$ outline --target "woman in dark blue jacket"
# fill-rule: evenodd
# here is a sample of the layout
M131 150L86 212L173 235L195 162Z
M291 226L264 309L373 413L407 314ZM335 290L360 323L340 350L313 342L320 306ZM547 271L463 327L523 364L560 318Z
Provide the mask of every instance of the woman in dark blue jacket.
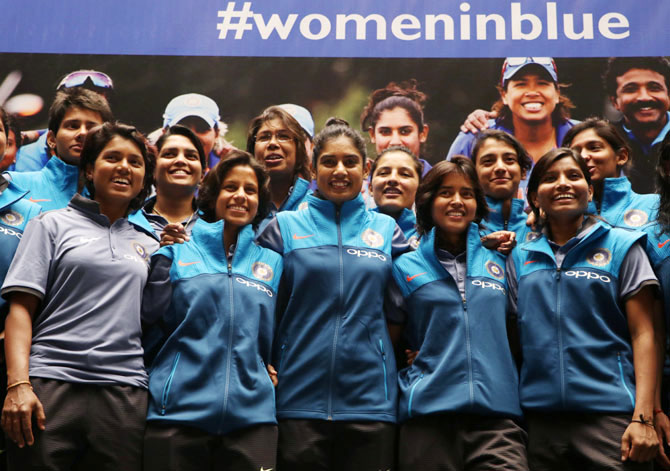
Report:
M276 251L284 256L284 276L282 280L279 321L273 351L273 363L279 375L277 390L277 414L279 421L279 468L288 470L391 469L393 465L396 412L396 381L395 364L383 310L384 293L391 276L391 259L397 253L408 248L404 237L392 217L366 210L360 191L366 174L365 145L362 137L341 120L330 119L314 141L314 166L318 192L307 197L307 206L295 212L281 212L259 236L259 243Z
M150 281L145 291L143 319L152 343L148 352L150 397L144 448L145 470L223 469L236 471L275 468L277 434L273 384L266 368L269 364L277 289L282 270L282 257L270 250L259 247L253 242L254 229L267 213L270 202L267 173L247 152L232 151L207 174L197 199L203 216L194 224L189 242L164 247L153 257Z

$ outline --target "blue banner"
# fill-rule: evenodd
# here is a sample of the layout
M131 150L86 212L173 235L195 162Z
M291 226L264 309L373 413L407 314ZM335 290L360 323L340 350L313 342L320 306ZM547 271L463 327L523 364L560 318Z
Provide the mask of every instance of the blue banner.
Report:
M172 0L151 1L121 0L110 1L74 0L15 0L6 5L0 19L0 52L34 53L220 56L428 58L475 58L536 55L560 57L651 56L670 55L669 10L665 2L656 0L503 1L499 0L437 1L428 2L411 0L401 2L344 0L340 1L255 0L251 1L199 0L188 2Z

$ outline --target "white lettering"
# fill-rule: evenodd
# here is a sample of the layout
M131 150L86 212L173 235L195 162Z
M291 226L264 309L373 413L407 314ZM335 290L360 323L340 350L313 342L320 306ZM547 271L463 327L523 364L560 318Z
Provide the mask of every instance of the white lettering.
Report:
M438 15L426 15L426 27L425 38L428 40L436 40L436 24L441 21L444 33L443 38L445 40L454 40L455 30L454 20L451 16L444 14Z
M513 40L533 40L539 37L542 32L542 22L537 16L529 13L527 14L521 14L521 3L515 2L511 4L511 36ZM523 22L529 22L531 27L530 32L526 33L523 32Z
M399 39L408 41L418 39L422 36L420 32L408 34L404 31L409 30L419 30L421 26L419 19L413 15L407 14L403 14L394 18L391 26L392 34Z
M319 14L310 14L303 18L300 23L300 32L306 39L313 40L319 40L323 39L330 34L331 28L330 20L326 16ZM312 32L311 25L313 21L317 21L321 28L315 33ZM301 204L299 209L303 209Z
M387 261L386 256L377 252L359 249L349 248L346 253L350 255L355 255L358 257L364 257L372 259L375 258L381 261Z
M598 23L598 30L603 37L616 40L626 38L630 36L629 25L628 19L622 14L614 12L610 12L601 17ZM612 28L626 28L624 32L616 33L611 31Z
M502 292L504 295L505 291L505 290L500 284L487 281L484 281L476 279L471 281L471 285L476 286L483 288L487 288Z
M573 277L577 279L582 278L599 280L609 284L612 280L608 276L599 274L594 272L582 270L572 270L565 272L565 276Z
M257 289L257 290L262 292L269 296L272 299L273 295L272 291L268 289L268 288L261 284L246 280L246 279L239 277L235 277L235 281L248 287Z
M593 39L593 18L592 14L583 14L583 28L581 33L576 33L574 29L574 14L564 14L564 32L567 38L572 40L587 39Z
M557 8L556 3L552 2L548 2L546 6L547 14L547 38L550 40L558 40L558 25Z
M0 226L0 233L2 233L9 236L17 237L18 239L22 239L22 234L15 231L11 229Z
M369 21L374 21L376 24L376 40L386 40L386 21L384 17L378 14L372 14L365 17L358 14L351 14L347 15L339 14L336 17L336 39L341 40L346 39L346 25L352 20L356 25L356 40L366 40L366 26Z
M283 40L287 39L298 17L297 13L288 15L286 22L282 24L282 21L278 14L272 14L268 22L264 23L263 15L259 14L254 14L254 20L259 33L263 39L268 39L273 32L276 31L279 37Z
M476 34L477 40L487 40L487 23L493 20L495 28L495 36L496 40L505 40L505 20L501 15L495 14L489 15L476 15L476 26L477 32Z

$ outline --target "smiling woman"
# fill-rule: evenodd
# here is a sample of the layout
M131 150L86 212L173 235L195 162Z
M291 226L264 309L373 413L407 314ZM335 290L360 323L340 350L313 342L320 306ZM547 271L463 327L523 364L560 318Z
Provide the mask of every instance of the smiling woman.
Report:
M139 208L151 186L154 163L142 136L132 127L116 123L107 123L90 130L84 143L79 163L91 200L76 194L67 208L48 212L30 221L2 288L2 295L9 297L10 310L6 323L6 342L8 390L2 415L2 426L14 444L9 449L11 469L71 467L80 462L88 467L101 465L115 469L139 470L141 466L141 442L146 420L147 384L141 341L140 310L142 291L148 276L148 257L158 247L150 228L133 224L126 217L130 210ZM103 441L87 434L93 428L108 437ZM97 404L93 409L81 406L88 403Z

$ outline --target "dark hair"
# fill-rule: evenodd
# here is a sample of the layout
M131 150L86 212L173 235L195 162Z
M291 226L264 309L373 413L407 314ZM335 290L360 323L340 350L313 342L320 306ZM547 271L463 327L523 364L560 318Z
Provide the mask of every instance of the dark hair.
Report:
M184 136L192 143L197 150L203 173L207 167L207 161L201 141L189 128L188 128L179 124L164 128L167 130L160 136L155 145L157 149L157 158L167 139L171 136Z
M324 128L314 137L313 160L313 168L317 169L318 157L323 151L324 146L330 141L343 136L349 138L356 148L362 159L362 163L365 164L366 158L366 145L362 136L356 131L350 127L348 122L340 118L332 117L326 121Z
M135 144L140 152L144 161L145 171L142 189L136 197L132 199L129 205L129 210L136 210L140 208L151 191L155 166L155 157L152 150L148 147L146 138L134 127L118 122L106 122L101 125L95 127L88 132L82 148L79 164L80 180L82 176L91 198L95 198L95 188L92 181L85 178L87 169L94 166L97 159L107 144L116 137L120 137Z
M10 116L2 106L0 106L0 120L2 123L4 130L5 135L7 138L9 134L10 120ZM19 137L20 140L20 134L18 137Z
M292 115L279 106L270 106L264 110L261 114L252 119L248 127L246 150L253 156L255 152L256 135L264 123L276 119L280 120L292 136L296 147L296 161L294 169L294 177L300 177L307 180L311 178L309 167L309 159L305 145L306 141L310 140L310 137L298 122Z
M412 120L417 126L421 132L424 125L424 116L423 111L427 95L417 89L417 83L416 79L411 79L398 84L395 82L390 82L386 87L373 91L370 96L367 104L363 110L360 120L362 131L366 132L370 129L375 127L378 120L382 112L400 107L406 110Z
M522 171L529 172L533 165L533 161L521 143L513 136L503 131L494 129L486 129L476 135L476 139L475 144L471 153L471 157L474 165L476 166L479 152L487 140L491 139L499 141L513 148L517 156L519 165Z
M452 157L450 161L442 161L436 164L425 176L418 188L416 196L416 209L417 229L420 234L425 235L433 228L435 224L432 217L432 207L445 176L455 173L468 179L473 186L477 207L474 221L478 223L488 216L488 208L483 190L479 182L473 162L467 157L460 155Z
M569 84L559 83L554 82L554 84L559 96L559 101L552 113L552 121L554 128L569 120L570 116L570 109L576 108L573 102L561 92L570 86ZM505 105L502 99L502 93L506 92L510 81L516 79L512 78L507 80L503 87L498 84L496 87L500 94L500 98L492 105L492 110L498 113L496 120L509 129L513 129L513 114L509 107ZM539 74L548 77L553 82L553 80L543 68L538 67Z
M95 112L99 114L103 122L113 121L113 115L108 102L102 95L87 89L80 87L74 87L61 90L57 92L54 100L49 110L49 116L48 129L57 135L65 115L71 107L78 107Z
M420 182L422 178L423 168L423 162L419 160L417 156L414 155L410 149L404 146L400 145L392 146L385 149L380 153L378 155L371 165L370 178L374 177L374 173L376 170L380 159L388 153L398 152L403 153L407 155L411 158L416 172L418 176L418 181Z
M585 161L575 150L565 147L560 147L551 150L541 157L534 167L529 178L527 189L527 199L528 203L536 217L536 220L540 221L540 215L539 208L534 205L533 200L533 195L537 193L541 180L553 164L559 160L565 158L571 158L577 164L589 186L592 184L589 170Z
M601 138L607 142L617 154L623 150L627 151L628 159L625 165L623 166L625 170L629 170L632 165L632 152L630 147L616 127L608 121L595 117L591 117L584 121L573 126L566 134L563 139L562 147L571 147L573 141L577 135L584 131L591 129Z
M198 208L202 211L202 216L205 221L212 222L216 221L215 209L217 200L223 183L228 172L235 167L240 166L247 166L251 167L255 174L258 181L259 197L259 202L257 214L252 221L252 226L256 229L260 223L269 214L271 197L269 187L269 175L265 169L250 153L237 149L233 149L208 172L203 181L200 187L197 199Z
M663 167L664 161L670 161L670 133L667 133L664 138L660 147L658 164L656 168L656 181L659 194L659 206L657 218L657 222L660 227L659 235L664 232L670 235L670 174L666 174Z
M14 132L15 140L15 144L17 149L21 147L23 142L22 136L21 134L22 130L18 121L13 115L7 115L7 123L5 126L7 133L7 137L9 137L9 132L12 131ZM0 117L4 112L4 110L0 112ZM3 125L5 122L3 119Z
M612 57L608 60L606 69L602 77L605 91L609 97L616 97L617 83L617 78L623 75L631 69L635 69L650 70L658 73L664 77L666 86L670 91L670 63L665 57Z

